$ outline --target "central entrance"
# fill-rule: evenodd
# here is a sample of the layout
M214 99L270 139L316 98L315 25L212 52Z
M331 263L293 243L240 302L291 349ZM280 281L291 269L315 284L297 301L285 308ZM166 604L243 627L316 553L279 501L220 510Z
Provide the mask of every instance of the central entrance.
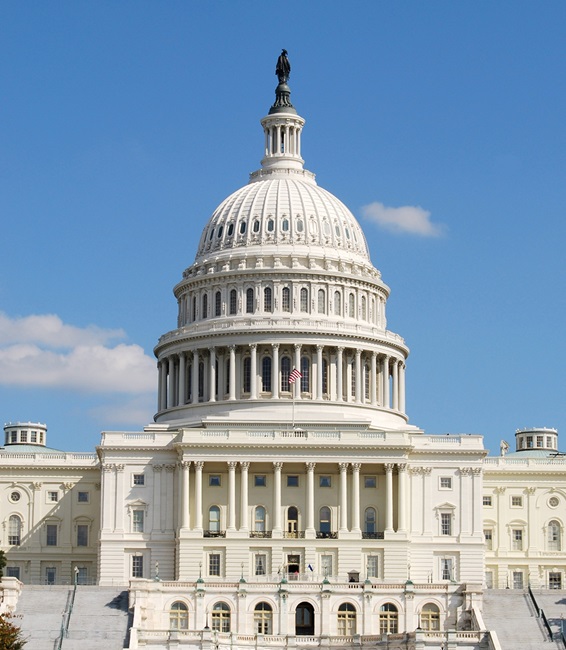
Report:
M314 608L310 603L302 602L297 607L295 617L295 632L296 636L310 636L314 635Z

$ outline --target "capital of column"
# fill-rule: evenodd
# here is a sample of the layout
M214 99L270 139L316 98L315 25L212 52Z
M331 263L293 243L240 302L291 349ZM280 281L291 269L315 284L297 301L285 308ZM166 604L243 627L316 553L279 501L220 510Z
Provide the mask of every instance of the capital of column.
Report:
M361 468L362 463L351 463L352 471L355 472L359 472Z
M408 464L406 463L398 463L397 465L397 469L398 473L406 472L407 470Z
M240 461L240 466L242 471L247 471L249 468L251 463L248 461Z
M154 472L161 472L163 468L163 465L159 464L157 464L152 466Z
M182 469L189 469L192 463L192 461L182 461L179 463Z
M340 471L342 472L346 472L348 468L349 464L348 462L342 462L338 463Z
M395 466L394 463L386 463L384 466L387 474L392 474L393 471Z
M230 471L235 471L237 467L238 463L237 461L228 461L227 464Z
M204 461L194 461L194 465L196 470L202 470L204 466Z
M471 475L472 471L472 468L468 467L461 467L459 470L460 474L463 476L467 476Z
M276 461L278 462L273 462L273 466L274 470L279 471L281 470L283 466L283 462Z
M308 462L306 463L305 463L307 470L307 472L314 472L315 466L316 468L316 463L314 462Z

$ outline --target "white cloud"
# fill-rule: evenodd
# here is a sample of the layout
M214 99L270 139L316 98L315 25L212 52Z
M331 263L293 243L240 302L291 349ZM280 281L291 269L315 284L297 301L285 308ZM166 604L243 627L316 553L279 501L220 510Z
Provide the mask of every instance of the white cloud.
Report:
M436 237L441 236L444 232L444 225L432 223L430 219L431 213L419 206L411 206L389 207L379 202L374 202L370 204L362 207L362 214L368 220L374 222L383 228L391 232L401 234L406 233L426 237Z
M138 345L122 343L112 346L111 342L124 336L123 330L107 330L93 326L81 328L65 324L56 315L38 315L12 319L5 314L0 314L0 384L13 386L51 388L64 388L86 393L102 393L115 392L137 394L154 391L156 380L155 361Z

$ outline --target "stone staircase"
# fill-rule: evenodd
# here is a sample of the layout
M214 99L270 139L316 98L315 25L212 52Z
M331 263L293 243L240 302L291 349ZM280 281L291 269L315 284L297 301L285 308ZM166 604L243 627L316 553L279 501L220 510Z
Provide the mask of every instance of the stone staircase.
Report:
M535 610L528 594L518 590L486 590L484 594L482 615L487 629L496 631L502 650L551 650L564 647L556 642L550 642L541 621L537 618Z
M40 586L24 585L17 604L14 623L21 628L23 637L28 640L24 650L51 650L60 634L62 619L70 592L72 588L68 586Z
M566 637L566 590L535 590L534 595L540 608L543 609L549 623L555 635L559 634L561 628L562 620L564 621L564 629Z

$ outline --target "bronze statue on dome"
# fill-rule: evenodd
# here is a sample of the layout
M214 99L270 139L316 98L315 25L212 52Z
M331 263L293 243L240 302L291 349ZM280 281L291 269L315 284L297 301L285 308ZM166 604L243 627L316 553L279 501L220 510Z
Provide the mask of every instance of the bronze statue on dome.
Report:
M275 72L278 78L280 84L284 84L288 81L290 74L291 68L290 63L287 57L287 51L284 49L282 49L282 53L278 58Z

